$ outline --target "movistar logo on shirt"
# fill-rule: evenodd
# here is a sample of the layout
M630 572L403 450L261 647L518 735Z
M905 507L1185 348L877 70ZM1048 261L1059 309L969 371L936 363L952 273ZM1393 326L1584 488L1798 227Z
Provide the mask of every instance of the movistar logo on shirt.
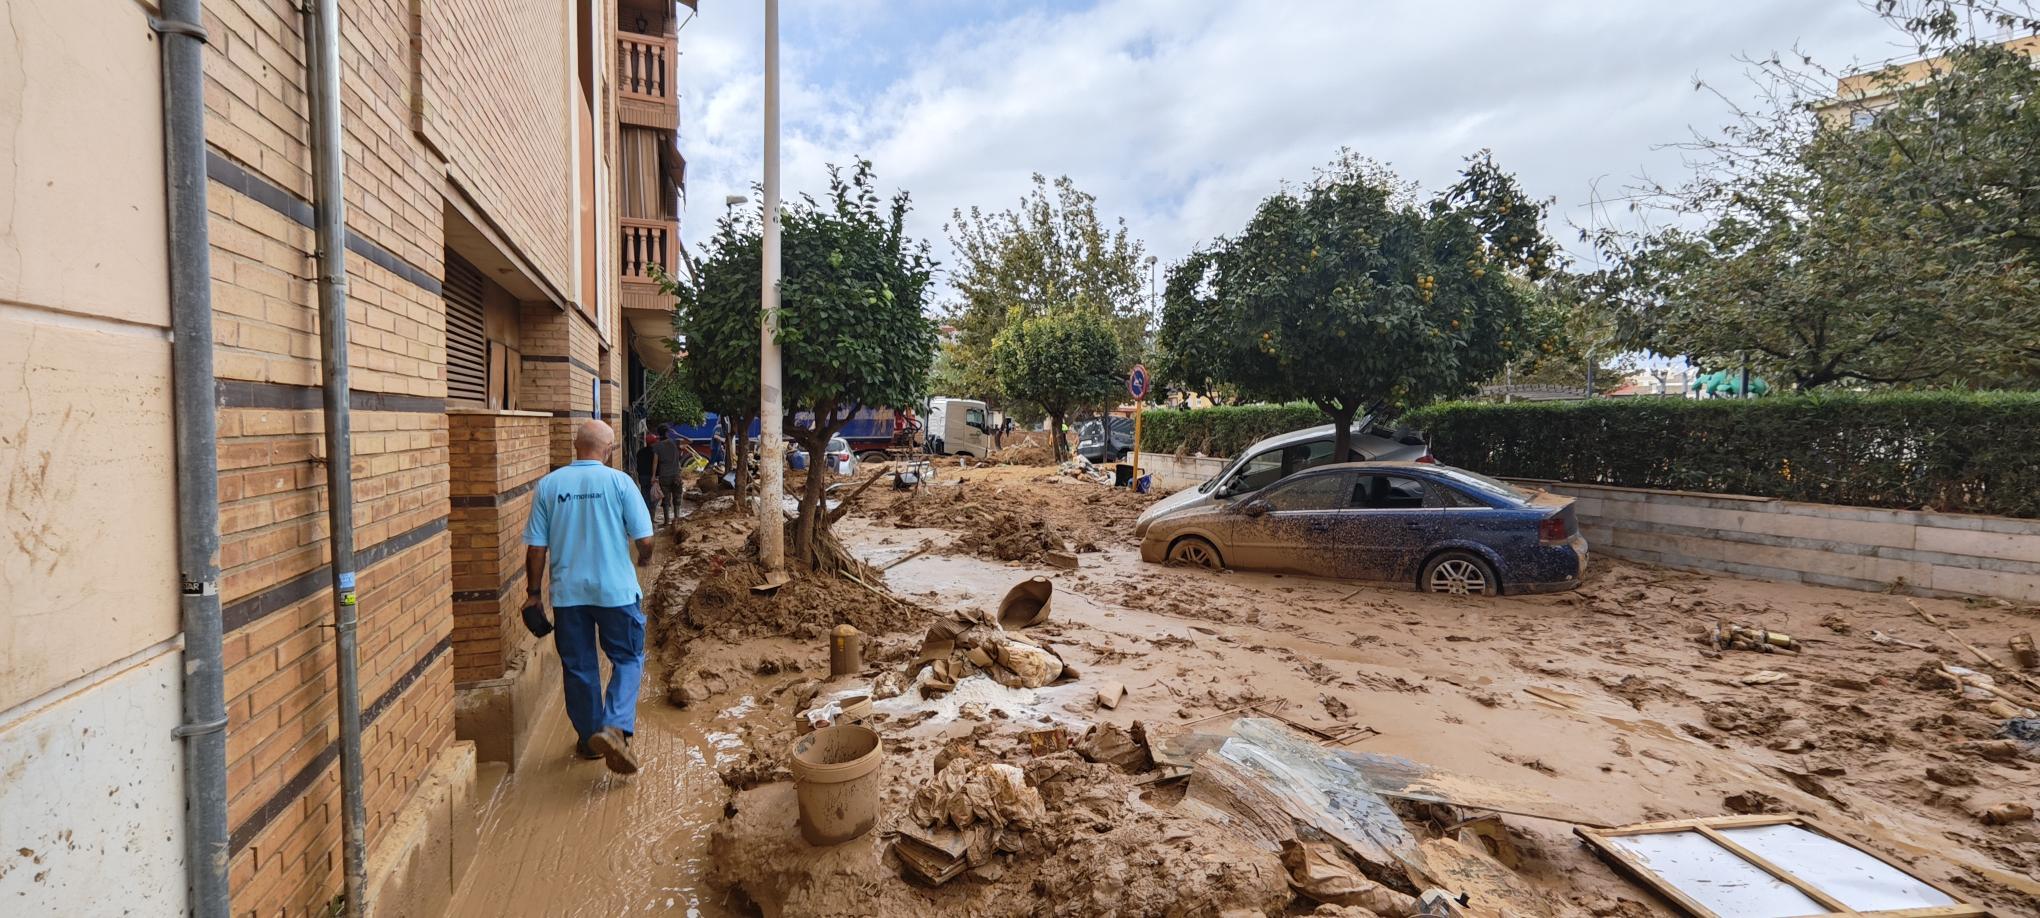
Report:
M561 493L558 497L559 502L563 504L571 500L596 500L600 499L604 496L599 493L577 494L571 494Z

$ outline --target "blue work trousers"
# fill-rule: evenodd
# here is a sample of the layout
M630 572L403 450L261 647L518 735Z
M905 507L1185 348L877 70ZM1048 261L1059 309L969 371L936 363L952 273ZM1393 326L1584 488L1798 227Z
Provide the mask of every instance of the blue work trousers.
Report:
M554 636L563 667L565 702L568 715L579 738L584 741L606 727L613 727L627 735L633 734L644 656L644 616L638 601L624 606L556 606ZM601 683L597 644L613 667L606 692Z

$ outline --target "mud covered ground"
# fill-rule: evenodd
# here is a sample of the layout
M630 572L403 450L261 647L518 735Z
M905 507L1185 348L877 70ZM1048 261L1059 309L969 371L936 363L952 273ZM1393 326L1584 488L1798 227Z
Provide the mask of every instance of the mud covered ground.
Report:
M1937 663L1983 668L1898 596L1731 579L1595 558L1581 590L1549 596L1466 600L1298 577L1143 566L1130 537L1131 519L1151 498L1055 478L1053 468L939 469L935 486L909 495L873 491L836 529L850 550L877 567L898 601L846 582L795 585L768 602L749 596L740 517L689 519L652 599L653 637L674 702L710 712L742 745L712 761L733 794L713 843L711 877L768 914L1126 914L1309 913L1307 900L1289 901L1275 857L1172 810L1182 789L1082 761L1044 771L1022 740L1030 728L1185 723L1254 705L1331 733L1363 725L1379 732L1351 745L1530 790L1606 825L1749 812L1806 812L2002 914L2040 914L2040 836L2033 821L1987 826L1977 814L1998 802L2035 802L2035 765L1994 735L2003 717L1931 674ZM1021 768L1039 782L1046 810L989 863L935 890L902 881L887 843L942 760L961 754ZM970 683L931 701L892 675L914 657L928 620L953 610L991 607L1011 583L1034 573L1055 578L1054 619L1028 634L1053 645L1082 675L1076 682L1023 691ZM872 836L830 849L800 842L786 761L796 712L843 694L874 691L886 756L885 813ZM1516 875L1548 903L1524 914L1672 915L1670 908L1598 862L1562 821L1504 815L1524 859ZM1993 603L1917 600L1962 638L2006 660L2006 639L2040 627L2035 610ZM1799 654L1713 650L1704 637L1719 619L1783 631L1806 643ZM874 634L863 675L829 680L824 632L844 620ZM1062 571L1042 563L1052 536L1079 555L1079 569ZM1130 691L1116 711L1099 709L1095 687L1113 679Z

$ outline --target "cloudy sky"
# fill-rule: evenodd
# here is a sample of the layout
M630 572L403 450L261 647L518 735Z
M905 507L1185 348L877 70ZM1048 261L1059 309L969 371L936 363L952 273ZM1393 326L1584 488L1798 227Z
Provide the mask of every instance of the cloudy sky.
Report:
M1593 222L1595 185L1606 198L1642 174L1673 181L1686 172L1680 151L1662 147L1723 122L1725 103L1693 88L1696 76L1732 90L1743 85L1738 57L1802 48L1830 67L1888 59L1900 53L1899 36L1854 0L1550 0L1537 4L1497 0L1219 2L1215 0L785 0L782 4L783 169L786 194L823 191L824 164L871 158L883 188L908 188L916 204L913 229L946 255L943 227L954 208L1004 209L1025 193L1031 173L1066 174L1098 198L1102 215L1122 218L1165 264L1213 236L1237 231L1257 203L1286 179L1302 179L1345 145L1435 189L1450 183L1464 156L1485 146L1536 195L1554 197L1553 234L1573 245L1572 224ZM684 237L705 241L728 193L748 194L761 175L763 5L755 0L707 0L681 33L682 148L690 163Z

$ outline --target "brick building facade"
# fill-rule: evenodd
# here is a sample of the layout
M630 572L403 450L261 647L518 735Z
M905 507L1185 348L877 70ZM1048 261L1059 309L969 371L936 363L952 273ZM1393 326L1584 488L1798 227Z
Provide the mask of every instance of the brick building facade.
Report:
M620 188L646 182L677 195L676 111L670 93L675 10L596 0L348 0L340 5L355 543L360 598L359 661L371 890L390 913L424 910L451 890L471 830L476 756L511 762L546 674L546 656L516 620L523 593L521 533L535 479L571 459L571 428L592 415L621 426L630 379L663 353L660 304L640 298L627 315L620 292L644 272L625 256ZM62 347L0 349L0 374L25 380L0 419L28 430L75 417L135 443L107 452L73 441L51 445L40 462L82 464L71 487L10 498L10 512L52 519L50 557L7 566L2 584L26 604L0 613L1 635L33 627L37 643L0 642L11 674L0 678L0 765L14 761L99 697L175 701L176 615L169 486L160 95L148 7L131 0L20 0L1 15L17 31L49 36L49 48L24 58L25 83L0 78L0 136L12 137L14 161L55 174L47 189L5 202L17 217L0 244L0 323ZM217 413L232 903L236 915L316 913L341 889L337 715L303 18L294 4L260 0L205 0L205 101ZM158 874L181 864L173 786L157 781L132 825L165 839L142 852L58 861L47 870L0 873L0 895L66 914L99 913L126 856ZM636 50L648 41L665 48L663 158L653 176L619 161L625 94L642 122L644 87ZM104 231L136 252L125 287L68 280L92 253L55 248L96 205L106 212ZM47 812L48 825L10 825L9 850L54 844L63 816L59 788L16 785L0 792L8 814ZM77 100L143 115L116 126L64 123L60 110ZM109 537L140 584L88 572ZM176 760L151 723L135 723L133 754ZM110 536L124 504L136 508L137 535ZM33 442L4 442L17 480ZM103 151L107 133L140 162L124 166ZM92 187L117 166L119 198ZM102 754L91 739L71 737L81 758ZM625 32L648 14L659 36ZM678 245L669 201L663 233Z

